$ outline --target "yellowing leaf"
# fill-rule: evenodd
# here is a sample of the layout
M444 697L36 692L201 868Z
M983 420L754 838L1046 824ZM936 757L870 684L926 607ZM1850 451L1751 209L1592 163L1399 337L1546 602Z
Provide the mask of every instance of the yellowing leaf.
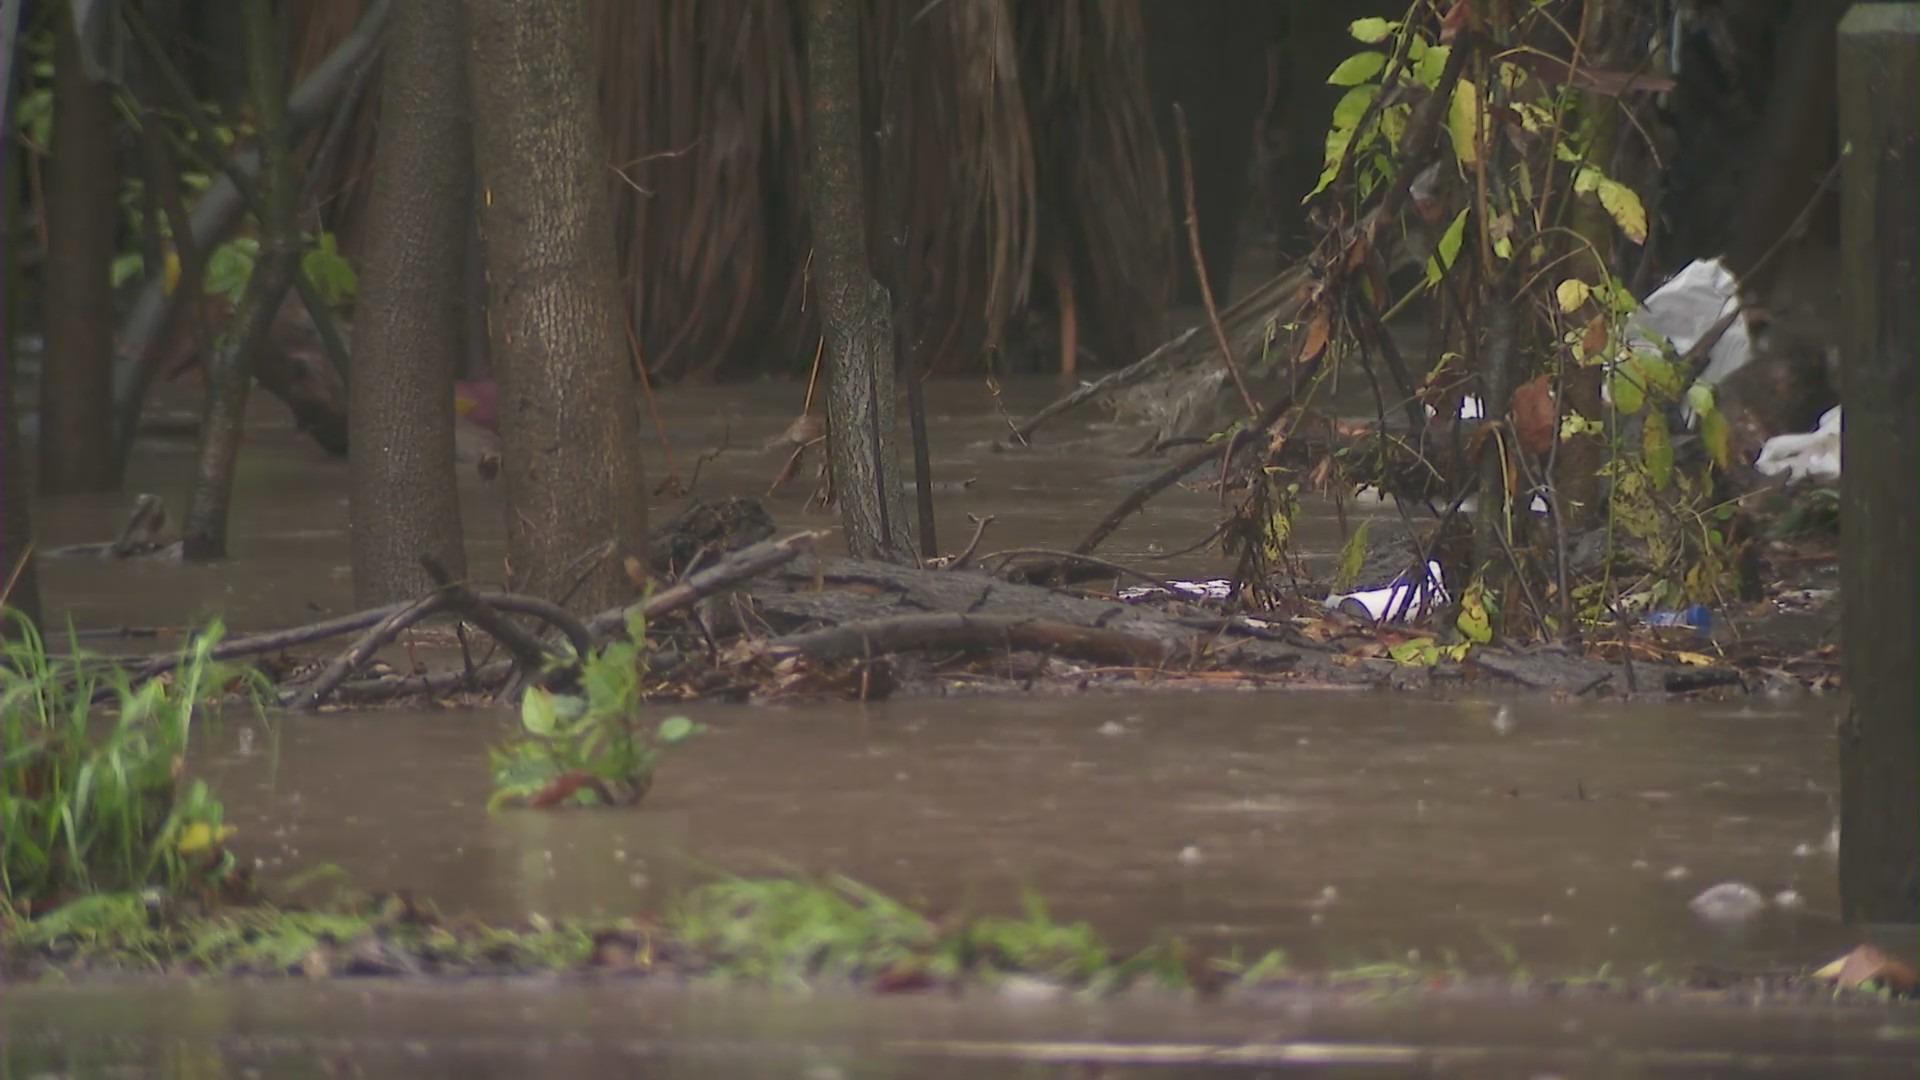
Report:
M1492 639L1492 629L1483 591L1477 587L1468 592L1463 598L1456 625L1466 639L1473 643L1486 643Z
M1369 17L1353 21L1349 26L1350 36L1363 43L1376 44L1384 40L1399 26L1398 22L1378 17Z
M1597 191L1602 205L1627 237L1635 243L1645 243L1648 233L1648 224L1645 210L1637 194L1625 184L1602 177L1597 181Z
M1664 416L1659 410L1650 410L1645 418L1643 430L1643 454L1649 476L1657 492L1666 490L1672 482L1673 462L1673 451Z
M1336 67L1326 80L1329 85L1342 86L1356 86L1374 78L1384 69L1387 59L1384 53L1373 51L1364 51L1350 56Z
M1437 663L1440 657L1440 648L1432 638L1423 637L1397 643L1389 646L1388 656L1398 663L1411 666L1432 666Z
M1562 312L1571 315L1586 303L1591 294L1591 288L1587 283L1578 279L1570 278L1561 282L1556 290L1556 299Z
M1344 592L1350 589L1360 573L1367 552L1369 519L1362 519L1343 547L1334 584L1335 591Z
M1456 158L1465 165L1477 162L1478 146L1479 96L1477 87L1470 81L1463 79L1456 86L1450 106L1447 124Z
M1715 663L1714 658L1708 655L1694 652L1679 651L1674 654L1675 659L1684 665L1695 666L1711 666Z
M1463 208L1455 217L1437 242L1434 253L1427 262L1426 277L1429 285L1437 285L1457 256L1462 243L1467 210Z
M217 832L205 822L196 822L184 827L176 843L176 849L182 854L193 854L209 850L218 843L223 842L237 832L234 826L224 826Z
M1604 177L1598 170L1590 167L1583 167L1576 172L1574 180L1574 190L1576 194L1585 194L1595 191Z
M1722 469L1729 467L1731 456L1731 432L1725 414L1716 409L1700 414L1702 440L1716 466Z

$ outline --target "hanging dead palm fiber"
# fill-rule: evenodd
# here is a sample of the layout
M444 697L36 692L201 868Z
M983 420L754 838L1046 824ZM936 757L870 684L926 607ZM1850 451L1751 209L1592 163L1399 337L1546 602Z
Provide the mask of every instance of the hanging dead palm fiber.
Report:
M1043 238L1068 258L1086 344L1106 365L1125 364L1147 354L1164 339L1165 309L1172 294L1175 234L1167 213L1166 175L1144 74L1142 17L1136 4L1086 0L1020 4L1026 70L1035 73L1036 91L1031 106L1036 136Z
M295 207L304 228L332 230L343 251L356 258L360 251L360 227L369 195L379 101L379 69L376 63L363 75L364 85L347 93L335 115L293 149L296 173L304 177L329 139L341 140L329 153L321 175L312 178L307 185L314 194L313 204ZM366 0L332 0L328 3L295 4L295 24L288 85L297 85L360 25Z
M906 287L930 368L949 372L973 367L1034 302L1037 261L1063 255L1091 349L1109 361L1135 359L1159 339L1172 255L1161 160L1142 75L1140 20L1135 2L1095 0L864 0L862 68L868 131L886 120L888 92L902 96L897 131L867 147L874 269L890 282L890 252L878 249L898 231L905 245ZM692 0L588 0L626 307L650 372L670 379L806 370L818 328L804 297L809 247L805 207L804 49L798 0L743 4ZM367 94L353 117L354 130L320 183L327 226L354 255L372 149L375 95ZM363 0L307 5L293 64L296 74L317 61L353 26ZM897 185L900 230L887 215L888 184Z

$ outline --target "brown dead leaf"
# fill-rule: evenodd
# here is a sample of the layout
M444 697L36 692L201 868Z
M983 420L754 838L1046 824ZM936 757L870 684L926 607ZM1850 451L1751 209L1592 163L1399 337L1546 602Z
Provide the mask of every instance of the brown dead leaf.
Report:
M537 809L550 808L559 804L593 782L593 777L584 771L571 771L557 776L542 789L527 798L527 807Z
M1314 360L1325 350L1330 334L1330 317L1324 305L1316 307L1309 319L1304 340L1297 361L1302 363Z
M1630 92L1661 93L1675 89L1676 83L1672 77L1647 72L1606 70L1571 66L1565 60L1536 52L1530 53L1516 52L1513 62L1548 85L1564 85L1605 96L1617 97Z
M1555 434L1554 412L1555 408L1549 377L1543 374L1514 390L1511 401L1511 416L1520 446L1525 452L1537 454L1546 452L1552 447Z
M872 985L875 992L884 994L920 992L934 988L936 982L925 970L917 966L903 964L895 966L877 976Z
M1863 944L1845 956L1823 967L1814 973L1814 978L1835 982L1839 988L1849 990L1857 989L1868 983L1877 981L1888 990L1907 994L1915 989L1916 977L1914 969L1871 944Z
M1604 316L1596 314L1588 323L1582 335L1581 344L1584 355L1590 357L1602 354L1606 348L1608 337Z
M782 446L803 447L826 435L824 421L812 413L804 413L799 416L780 434L769 438L764 445L763 450L771 450Z
M1364 232L1358 232L1345 251L1345 267L1349 272L1365 264L1370 249L1368 241L1368 235Z
M1479 23L1470 0L1458 0L1443 18L1439 40L1443 43L1451 42L1460 31L1476 29Z

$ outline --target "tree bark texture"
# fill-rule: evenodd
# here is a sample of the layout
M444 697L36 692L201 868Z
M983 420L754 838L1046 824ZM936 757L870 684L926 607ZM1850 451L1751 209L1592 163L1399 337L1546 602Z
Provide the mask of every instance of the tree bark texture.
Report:
M419 560L430 554L456 578L466 575L455 470L453 387L465 340L466 257L470 217L471 148L466 70L467 41L461 0L410 0L396 8L383 71L380 129L369 209L369 242L356 335L359 350L351 369L348 418L351 483L352 556L356 604L375 607L424 592L435 585Z
M910 526L904 510L896 434L895 368L888 296L872 276L866 232L866 202L863 188L858 31L852 0L809 0L807 28L808 127L811 141L810 214L814 253L812 278L821 309L826 345L828 434L834 497L839 504L848 552L856 557L896 559L911 558Z
M644 560L647 511L635 396L624 349L603 135L590 73L585 0L468 0L474 148L482 192L482 229L488 266L491 352L501 396L502 471L507 503L507 536L514 588L547 596L582 612L630 601L635 590L620 569L623 556ZM595 548L612 541L615 557L569 570Z
M1840 729L1841 800L1839 870L1842 913L1849 922L1913 922L1920 917L1920 695L1913 671L1920 644L1920 449L1915 422L1920 406L1920 212L1920 123L1911 104L1920 97L1920 9L1911 4L1858 4L1843 20L1838 34L1840 133L1848 149L1842 168L1842 276L1844 300L1841 554L1843 687L1849 700Z
M47 187L48 220L46 350L42 369L39 471L43 490L52 494L110 490L117 486L111 407L113 307L110 275L119 213L113 135L116 118L109 84L87 79L72 14L64 3L53 18L57 26L52 151Z
M265 3L246 6L247 60L264 168L258 197L262 216L260 248L253 271L229 328L229 336L213 358L207 378L207 400L188 512L182 531L184 557L192 560L223 559L227 554L227 529L235 470L255 356L268 345L275 317L289 290L300 251L295 214L295 187L287 144L286 113L273 14Z

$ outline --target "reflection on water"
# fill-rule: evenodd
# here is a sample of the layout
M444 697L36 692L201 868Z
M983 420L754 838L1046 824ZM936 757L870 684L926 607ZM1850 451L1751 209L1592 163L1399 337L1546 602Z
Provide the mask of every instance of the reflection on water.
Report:
M1104 1003L1013 1001L985 991L962 996L879 997L826 993L806 998L663 988L629 980L587 984L540 980L430 985L277 983L202 987L161 995L142 987L32 988L0 999L0 1063L12 1076L164 1077L170 1080L628 1076L778 1078L785 1080L882 1077L1156 1080L1181 1076L1526 1077L1911 1077L1915 1068L1915 1027L1880 1010L1651 1008L1547 1001L1380 1005L1274 998L1204 1004L1161 998Z

